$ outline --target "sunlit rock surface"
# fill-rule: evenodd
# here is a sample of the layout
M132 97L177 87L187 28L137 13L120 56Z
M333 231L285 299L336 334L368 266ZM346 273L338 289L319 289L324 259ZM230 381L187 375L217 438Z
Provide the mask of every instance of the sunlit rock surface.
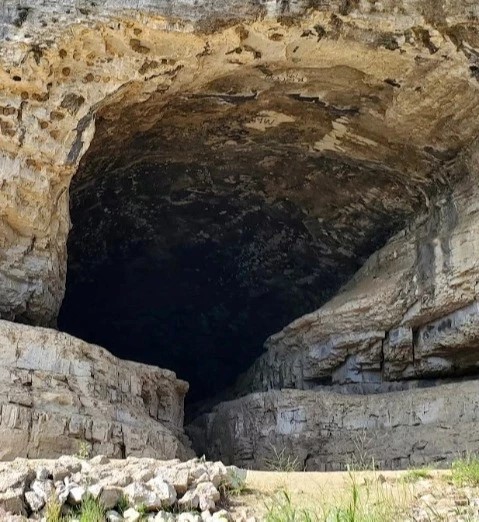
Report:
M475 1L390 0L314 2L103 2L4 2L1 9L0 103L0 317L15 321L55 327L65 292L68 265L68 290L59 326L107 346L114 354L180 370L194 385L199 400L224 389L261 354L264 338L267 350L231 391L235 396L254 390L355 385L359 391L380 391L392 381L477 374L477 164L475 139L479 129L479 10ZM165 416L177 420L177 410L171 406Z
M1 419L0 424L0 460L12 460L17 457L57 457L63 454L78 454L86 446L89 451L115 457L138 456L166 458L185 458L192 453L183 432L183 401L188 388L187 382L176 379L174 372L118 359L103 349L62 333L47 329L0 321L0 339L2 350L0 369L2 384L0 388Z

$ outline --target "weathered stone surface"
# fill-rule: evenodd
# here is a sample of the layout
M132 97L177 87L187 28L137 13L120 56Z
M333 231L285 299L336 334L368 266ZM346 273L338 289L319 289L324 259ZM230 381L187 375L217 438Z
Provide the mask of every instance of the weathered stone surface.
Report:
M274 458L274 449L278 454L284 449L284 458L290 457L300 469L315 470L339 470L351 465L372 465L372 460L380 468L406 468L433 463L440 465L455 460L459 448L474 452L479 450L479 381L470 381L407 391L364 396L337 394L325 390L315 391L283 390L252 394L237 400L220 404L210 413L197 420L188 430L198 452L205 452L225 462L235 462L244 467L265 468Z
M65 291L70 182L77 171L72 207L78 211L71 252L71 272L80 290L99 265L108 271L112 251L129 252L146 244L154 259L170 259L173 269L184 244L186 260L200 248L222 253L212 271L224 266L215 288L225 301L211 304L204 316L192 310L201 332L215 330L213 356L230 349L238 357L206 373L189 364L202 383L222 380L221 368L234 367L262 351L256 336L322 304L375 251L351 282L318 311L300 318L267 341L267 351L237 386L238 393L275 388L319 388L314 392L281 392L242 399L251 410L251 434L234 420L244 413L220 406L200 430L208 440L221 428L220 441L207 447L238 462L260 463L263 449L252 449L257 440L278 439L302 447L303 426L315 452L304 456L305 465L337 467L343 462L326 459L317 446L318 429L340 438L382 415L370 402L391 400L390 408L413 396L416 418L431 414L418 390L364 398L342 397L333 405L358 408L337 434L318 400L337 400L318 389L327 384L382 392L392 381L477 374L479 359L477 156L479 91L478 6L471 0L420 0L372 2L207 2L101 2L96 6L44 0L25 10L16 0L2 3L0 70L0 317L53 326ZM187 387L170 372L123 362L98 348L52 331L1 323L0 457L51 455L78 450L77 441L87 440L92 451L112 456L137 455L188 456L182 435L183 399ZM451 427L441 446L421 454L431 422L403 423L419 437L405 462L447 454L458 428ZM184 500L202 507L198 491L212 479L209 471L200 466L177 482ZM119 473L114 485L135 490L139 481L160 481L151 470L137 469L135 478ZM20 513L25 506L15 484L2 491L3 503ZM221 316L245 351L232 349L213 320ZM188 297L203 282L180 277L169 281ZM402 466L401 457L389 455L379 443L377 461ZM62 499L74 492L82 467L61 488ZM454 417L456 405L447 405L448 419L476 424ZM91 306L93 321L109 306ZM66 480L64 467L51 473L55 480ZM474 443L466 428L460 439ZM128 352L132 340L120 333ZM236 286L227 281L233 272ZM257 223L267 223L259 234ZM385 420L378 430L390 428Z
M317 311L298 319L266 342L268 352L260 359L241 381L238 387L240 391L288 387L307 389L322 383L345 384L358 383L368 389L380 388L385 381L454 376L476 373L479 362L479 320L478 295L479 265L477 261L479 250L479 215L477 211L479 166L477 154L474 148L465 161L470 174L459 183L452 193L433 203L431 210L389 241L387 245L374 254L338 295Z
M105 350L56 331L0 321L0 343L2 347L0 401L2 414L0 425L0 456L3 460L23 456L58 456L65 452L76 453L86 444L93 455L99 453L117 457L126 455L175 457L192 455L182 431L183 417L183 400L188 386L185 382L177 380L173 372L117 359ZM55 480L62 480L69 472L77 473L82 467L78 460L62 456L56 469L38 471L41 478L50 472ZM97 458L98 463L106 463L108 459ZM37 480L37 484L46 484L44 480Z
M140 3L130 12L131 2L106 2L80 7L71 3L36 2L25 12L17 2L6 2L2 27L4 41L0 52L2 180L0 242L0 312L2 317L53 325L64 293L70 180L92 142L88 163L81 170L74 200L100 171L108 188L126 191L120 171L133 173L135 166L168 173L147 193L164 196L159 213L197 204L216 209L205 215L204 230L169 225L153 231L158 238L167 230L167 246L189 238L196 248L230 238L233 245L251 221L277 224L256 235L241 259L233 248L228 256L244 277L244 302L253 297L261 305L261 295L283 296L262 332L320 305L380 245L461 174L453 160L478 132L477 31L477 6L466 0L442 3L440 10L432 0L398 2L338 2L287 2L259 4L253 2L195 3ZM84 201L82 217L76 224L83 244L72 250L72 274L79 259L86 265L100 263L109 247L105 232L122 220L105 219L103 228L94 221L96 201ZM261 327L251 308L246 319L238 315L237 332L246 332L250 321ZM213 215L230 211L239 220L225 225ZM134 223L155 223L144 208L136 213ZM261 351L261 342L256 340L253 357ZM175 224L182 223L182 214L174 213ZM165 167L182 165L181 173ZM219 314L212 306L208 318ZM143 239L150 238L150 229L143 232ZM159 244L162 255L170 251Z

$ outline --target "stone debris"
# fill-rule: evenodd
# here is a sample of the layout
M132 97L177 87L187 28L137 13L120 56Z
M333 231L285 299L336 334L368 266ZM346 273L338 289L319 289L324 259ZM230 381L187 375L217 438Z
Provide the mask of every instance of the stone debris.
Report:
M220 462L209 462L197 458L184 462L177 460L165 461L130 457L124 460L111 460L103 456L98 456L86 461L76 457L63 457L57 460L45 460L39 461L20 459L7 463L0 463L0 507L8 517L19 516L18 520L43 518L50 502L57 502L65 513L74 513L88 497L96 498L105 510L105 520L111 522L147 520L169 522L177 521L190 522L228 521L234 519L222 504L222 494L237 487L241 474L237 467L226 467ZM118 475L120 471L123 475L137 478L122 486L118 486Z

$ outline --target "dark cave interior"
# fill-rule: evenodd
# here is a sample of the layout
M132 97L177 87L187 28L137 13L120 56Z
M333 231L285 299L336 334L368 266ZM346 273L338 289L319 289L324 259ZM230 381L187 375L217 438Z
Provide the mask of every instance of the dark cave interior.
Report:
M158 167L142 165L140 169L120 177L106 176L94 187L72 192L72 220L74 225L69 242L69 264L66 295L59 319L59 328L86 340L106 347L117 356L171 369L190 383L189 401L207 399L222 391L260 355L265 339L299 316L319 306L342 281L335 271L320 269L319 254L301 219L300 211L286 201L271 203L234 189L229 197L199 190L194 186L166 195L157 184ZM174 179L187 173L192 179L205 177L206 171L179 165L161 167L161 175ZM127 193L131 196L128 202L117 194Z
M325 106L308 104L277 92L265 92L258 96L183 95L165 102L161 94L133 107L113 106L97 115L96 134L71 184L70 197L72 227L68 243L68 265L66 294L58 321L58 328L93 343L100 344L117 356L170 369L190 383L189 402L194 403L219 395L262 353L264 341L291 321L319 307L350 278L370 254L382 246L393 233L399 230L424 202L422 190L405 190L399 172L368 161L352 160L341 154L313 151L308 141L313 128L323 125L326 133L336 115ZM266 108L289 111L290 119L260 130L248 123ZM274 120L279 112L268 112Z

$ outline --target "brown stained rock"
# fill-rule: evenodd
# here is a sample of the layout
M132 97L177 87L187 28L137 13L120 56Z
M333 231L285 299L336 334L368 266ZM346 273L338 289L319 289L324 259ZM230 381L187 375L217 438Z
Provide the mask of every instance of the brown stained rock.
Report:
M446 34L455 35L452 44L420 17L431 10L427 0L415 0L398 14L387 4L378 12L368 2L330 2L293 6L279 24L260 8L247 2L233 20L220 20L229 9L227 4L215 13L200 5L178 16L203 21L196 27L179 24L175 31L119 16L116 23L101 18L90 27L85 18L97 14L67 13L47 10L40 19L34 7L29 15L30 31L40 41L50 39L55 44L30 57L31 46L22 47L23 29L7 21L5 31L16 35L1 48L0 68L11 80L2 91L1 104L18 105L22 92L32 92L33 103L22 109L23 121L56 112L64 97L73 92L85 100L78 110L75 103L52 130L3 122L0 147L9 157L2 161L2 172L8 173L2 197L13 203L8 219L21 229L21 239L6 237L4 264L20 274L13 282L8 269L2 271L9 294L0 291L0 307L3 318L22 318L36 323L51 324L58 312L64 289L68 222L68 202L64 196L69 181L93 137L93 126L78 123L90 110L101 112L111 123L118 119L117 127L98 129L98 144L104 156L92 150L98 161L124 150L133 159L135 152L128 149L129 136L165 121L164 129L157 129L160 143L172 132L166 153L167 161L202 159L206 165L223 157L226 164L237 165L250 176L252 163L258 170L258 183L265 176L267 198L291 200L308 216L305 225L317 242L325 243L326 264L347 265L343 273L351 274L369 253L369 237L385 238L392 232L377 226L388 218L396 231L416 213L431 195L455 178L454 173L442 171L443 153L452 158L477 132L477 94L469 68L474 66L468 45L475 45L476 32L470 21L475 9L458 1L439 14ZM141 54L148 52L150 61L162 64L144 84L129 83L143 65L137 62ZM15 195L18 183L14 179L32 193L27 209ZM29 159L40 163L39 172L15 175ZM210 147L201 147L198 132L207 122ZM60 62L71 56L75 61L75 73L64 77L61 71L71 67ZM240 65L231 66L229 51L242 48ZM332 165L317 169L317 161L332 156ZM284 179L267 176L280 170L273 165L284 165ZM11 57L19 53L18 63L24 64L13 70ZM60 70L61 83L52 78L50 70ZM15 258L18 239L25 256ZM187 128L185 115L197 114ZM383 84L389 77L402 87ZM302 17L297 16L312 7L317 10ZM21 91L12 77L22 78ZM30 291L18 282L28 279ZM32 178L43 179L46 183L31 182ZM175 127L183 142L174 137ZM439 50L431 55L432 44Z

